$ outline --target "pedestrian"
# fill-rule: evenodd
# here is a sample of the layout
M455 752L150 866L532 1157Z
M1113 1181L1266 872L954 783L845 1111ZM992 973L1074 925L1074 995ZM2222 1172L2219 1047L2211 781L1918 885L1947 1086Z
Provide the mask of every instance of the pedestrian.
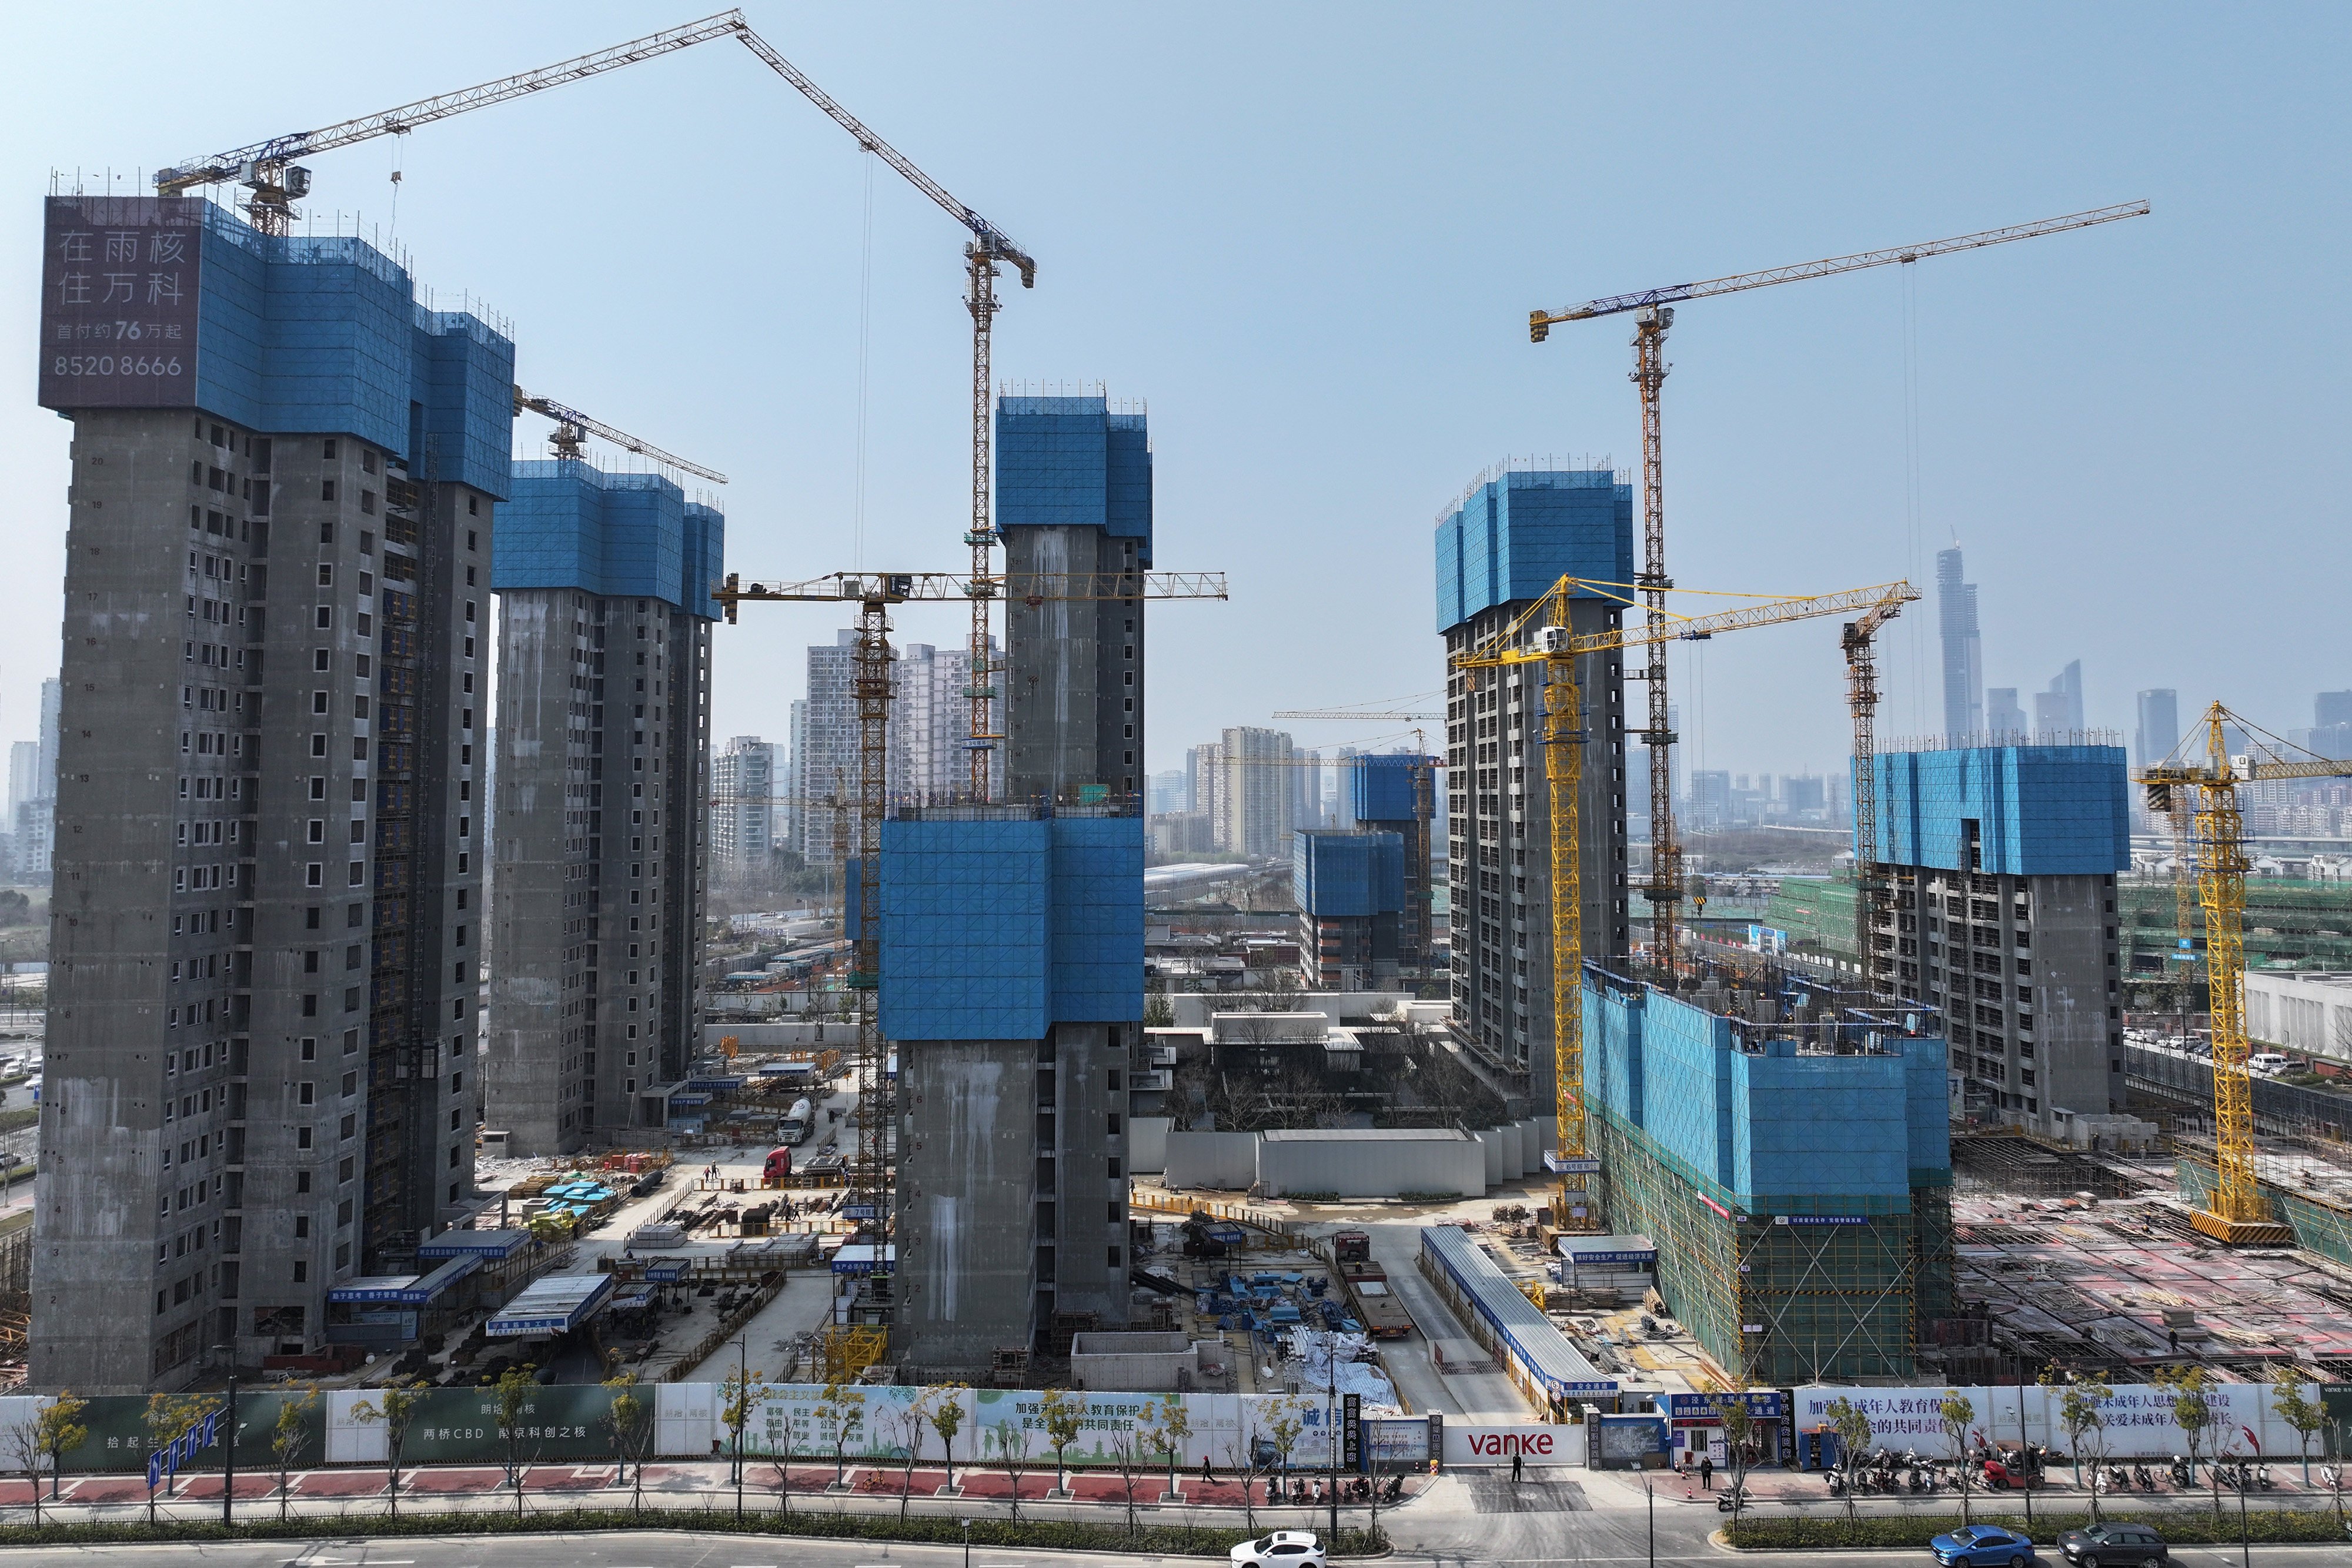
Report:
M1512 1479L1515 1486L1521 1481L1523 1474L1523 1455L1515 1450L1512 1456Z
M1714 1467L1711 1453L1702 1457L1699 1467L1703 1490L1711 1490Z

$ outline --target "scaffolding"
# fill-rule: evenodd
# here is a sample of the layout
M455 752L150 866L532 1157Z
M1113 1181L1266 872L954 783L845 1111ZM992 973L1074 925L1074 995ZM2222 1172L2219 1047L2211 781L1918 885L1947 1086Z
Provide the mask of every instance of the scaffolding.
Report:
M1905 1208L1882 1198L1820 1198L1775 1202L1783 1213L1756 1216L1732 1205L1735 1199L1597 1106L1589 1123L1609 1178L1608 1208L1619 1230L1648 1234L1657 1245L1657 1288L1669 1308L1731 1378L1766 1386L1914 1375L1923 1312L1946 1315L1951 1300L1952 1262L1948 1188L1915 1188Z

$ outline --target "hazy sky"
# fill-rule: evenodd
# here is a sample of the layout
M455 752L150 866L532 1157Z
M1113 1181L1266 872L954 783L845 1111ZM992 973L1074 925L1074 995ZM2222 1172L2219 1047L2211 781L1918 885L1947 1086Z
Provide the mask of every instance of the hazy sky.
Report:
M1639 460L1623 318L1526 339L1528 308L2148 198L2153 216L2073 235L1684 307L1670 343L1664 413L1670 569L1688 587L1808 592L1933 572L1932 552L1958 538L1981 591L1987 682L2032 690L2081 658L2092 723L2128 727L2135 688L2178 686L2185 710L2218 695L2275 728L2308 724L2312 692L2352 685L2346 632L2347 33L2343 6L803 6L746 7L778 48L1040 259L1036 290L1009 287L995 355L1001 382L1148 402L1156 454L1159 566L1228 571L1234 599L1152 611L1148 761L1275 710L1430 693L1443 678L1430 589L1433 518L1476 472L1507 455ZM849 139L735 44L721 43L312 161L320 229L341 210L388 233L399 160L398 240L446 308L467 290L512 320L521 382L728 473L729 564L755 576L963 565L969 362L957 226L881 166L868 167ZM27 6L0 62L0 142L18 195L0 235L0 357L20 367L0 416L10 570L0 577L0 737L30 736L37 681L57 668L68 425L32 405L40 201L52 168L132 191L134 171L531 68L689 18L692 5L250 5ZM1690 764L1779 772L1842 766L1845 718L1832 623L1741 633L1675 663ZM718 733L782 735L810 644L839 623L815 608L756 607L718 635ZM1884 735L1940 726L1932 598L1889 632ZM961 608L903 612L901 642L960 642ZM866 344L863 530L858 524L860 339ZM1302 742L1364 739L1375 727L1297 726ZM526 418L517 450L540 455L545 426Z

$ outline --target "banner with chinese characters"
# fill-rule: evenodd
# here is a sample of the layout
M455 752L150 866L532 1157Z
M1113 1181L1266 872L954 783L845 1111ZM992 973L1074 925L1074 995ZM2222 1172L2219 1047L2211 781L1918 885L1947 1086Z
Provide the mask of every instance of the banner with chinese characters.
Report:
M195 402L204 201L199 198L54 196L47 199L39 338L38 402L48 409L192 407Z
M2015 1385L1909 1388L1802 1387L1796 1390L1796 1426L1804 1431L1830 1425L1829 1406L1843 1398L1871 1419L1874 1448L1952 1458L1955 1445L1946 1430L1941 1406L1955 1396L1969 1402L1965 1446L2001 1448L2027 1442L2071 1455L2075 1443L2064 1419L2065 1389L2030 1384L2021 1389ZM2157 1385L2116 1385L2099 1406L2099 1425L2084 1428L2084 1454L2115 1459L2167 1458L2191 1454L2190 1436L2179 1426L2174 1391ZM2293 1458L2300 1452L2299 1434L2275 1413L2275 1390L2267 1383L2223 1383L2204 1391L2206 1421L2193 1448L2201 1458ZM2305 1397L2317 1402L2316 1385L2305 1385Z

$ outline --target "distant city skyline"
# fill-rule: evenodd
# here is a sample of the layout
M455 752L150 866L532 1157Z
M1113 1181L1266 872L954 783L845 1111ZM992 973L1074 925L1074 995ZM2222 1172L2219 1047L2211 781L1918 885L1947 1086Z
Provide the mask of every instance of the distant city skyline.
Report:
M1010 391L1104 385L1149 400L1157 462L1159 569L1228 571L1232 601L1154 605L1147 772L1180 766L1186 745L1286 709L1390 699L1442 685L1426 562L1434 516L1496 457L1558 453L1637 470L1641 434L1622 321L1580 322L1528 343L1528 308L2147 198L2153 215L2124 225L1682 307L1663 399L1669 570L1691 588L1811 592L1906 577L1932 595L1937 549L1957 537L1977 585L1985 683L2032 693L2079 657L2085 722L2130 733L2138 690L2175 688L2186 714L2219 697L2277 733L2309 725L2311 692L2352 687L2352 658L2325 634L2352 563L2345 449L2352 303L2333 282L2352 241L2331 138L2352 42L2335 11L2034 9L1578 13L1579 90L1559 92L1557 56L1523 47L1541 11L1483 8L1258 8L1233 33L1148 12L794 9L754 0L748 17L817 81L1039 258L1035 288L1006 285L992 373ZM510 319L526 384L730 475L729 567L770 579L859 567L960 570L970 460L970 321L961 303L962 229L885 170L875 172L849 139L732 48L698 50L315 159L305 228L363 227ZM638 8L593 4L556 14L418 0L401 26L457 47L334 51L278 7L222 0L193 28L180 11L126 3L107 13L127 45L96 75L38 68L89 49L85 13L35 6L19 17L3 150L28 182L0 268L28 365L40 171L128 192L160 161L343 119L620 41L650 25ZM1790 772L1843 756L1846 727L1835 627L1814 624L1676 649L1669 660L1688 758ZM0 591L0 713L26 716L59 660L68 426L19 393L0 405L0 460L19 481L17 552ZM825 609L761 604L714 632L713 733L784 738ZM707 287L709 247L609 216L613 192L663 190L689 158L701 188L761 191L727 218L727 249L761 261L738 283ZM1923 601L1884 636L1882 728L1906 736L1944 729L1936 607ZM968 111L972 81L1117 134L1047 136ZM960 646L961 604L894 613L898 643ZM2189 452L2263 454L2216 485L2181 482ZM1314 726L1300 744L1366 744L1378 729ZM1568 171L1641 171L1586 190ZM545 427L523 421L515 444L539 456ZM2278 299L2296 300L2294 332L2270 329Z

